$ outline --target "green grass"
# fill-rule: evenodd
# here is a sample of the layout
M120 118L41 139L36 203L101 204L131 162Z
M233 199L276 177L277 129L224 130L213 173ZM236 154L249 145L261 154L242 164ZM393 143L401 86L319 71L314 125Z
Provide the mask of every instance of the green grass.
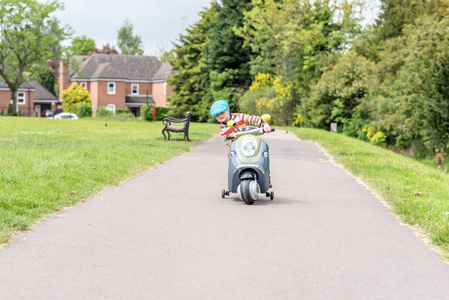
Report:
M440 249L444 259L449 260L449 174L413 159L397 154L378 146L342 135L314 129L288 128L301 139L314 141L326 149L329 154L333 156L334 160L355 176L359 178L377 193L382 199L388 203L394 213L399 217L402 222L418 229L426 235L434 245Z
M138 173L146 170L169 159L187 152L196 145L194 143L174 141L166 142L161 133L163 126L161 122L131 122L84 120L59 120L12 117L0 117L0 243L8 242L15 232L28 229L39 220L66 207L76 204L109 186L118 184L122 181ZM209 139L218 133L217 124L191 123L189 135L192 141L203 141ZM183 134L172 134L173 138L182 138Z

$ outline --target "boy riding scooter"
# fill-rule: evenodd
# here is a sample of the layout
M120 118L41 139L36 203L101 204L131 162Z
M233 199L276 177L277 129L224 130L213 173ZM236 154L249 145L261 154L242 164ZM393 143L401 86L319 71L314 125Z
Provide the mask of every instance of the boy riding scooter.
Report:
M237 193L239 198L249 205L253 204L258 198L260 194L264 194L272 200L274 197L274 192L269 193L268 189L272 187L270 177L269 154L269 149L267 143L257 137L274 130L269 127L267 122L271 118L268 114L261 117L248 115L237 113L230 113L228 103L224 100L219 100L214 103L211 108L211 115L216 117L220 124L220 133L224 138L226 143L230 148L229 157L228 180L228 190L222 190L222 199L231 193Z
M231 120L235 121L235 126L240 129L249 125L263 126L266 133L272 132L267 122L264 122L260 117L254 116L238 113L230 113L228 102L225 100L218 100L212 105L210 110L211 116L216 118L219 123L220 121L220 132L221 136L225 138L226 145L230 146L233 140L227 139L227 135L228 136L234 137L235 128L231 128L227 126L227 122Z

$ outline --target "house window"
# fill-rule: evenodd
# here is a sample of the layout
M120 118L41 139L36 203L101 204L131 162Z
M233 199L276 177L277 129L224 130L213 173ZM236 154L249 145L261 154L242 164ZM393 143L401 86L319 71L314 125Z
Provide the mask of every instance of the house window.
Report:
M86 90L87 88L87 83L85 82L81 82L81 86L83 86Z
M115 110L116 108L114 104L109 104L108 106L107 104L106 110L110 111L114 116L115 114Z
M133 84L132 83L131 88L132 95L138 95L139 93L139 85L137 84Z
M166 95L166 92L167 84L168 83L164 82L163 91L163 95Z
M115 94L115 82L108 82L108 94Z
M20 105L24 105L26 102L26 97L24 92L18 92L17 95L17 103Z

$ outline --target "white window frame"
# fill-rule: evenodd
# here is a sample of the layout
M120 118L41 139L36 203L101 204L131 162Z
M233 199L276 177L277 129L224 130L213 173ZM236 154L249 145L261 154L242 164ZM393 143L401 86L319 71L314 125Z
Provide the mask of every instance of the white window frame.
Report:
M163 91L163 95L166 95L167 83L168 82L164 82Z
M85 82L81 82L80 85L84 87L86 90L87 88L87 83Z
M134 95L139 95L139 84L131 84L131 94ZM136 90L136 92L134 92L134 87Z
M20 105L25 105L26 103L26 93L24 92L17 92L17 104ZM20 95L21 94L23 95Z
M116 94L116 83L114 82L108 82L107 89L107 93L110 95ZM112 84L112 88L111 86Z
M114 104L108 104L106 108L106 110L107 110L111 112L112 112L113 115L115 115L116 107Z

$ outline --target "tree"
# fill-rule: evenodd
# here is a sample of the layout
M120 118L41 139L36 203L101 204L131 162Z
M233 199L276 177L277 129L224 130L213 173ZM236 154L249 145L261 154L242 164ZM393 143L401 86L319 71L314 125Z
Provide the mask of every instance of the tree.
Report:
M232 111L238 109L237 98L250 86L252 79L249 70L249 63L251 56L251 50L248 46L244 46L244 40L234 32L234 28L243 26L244 13L252 8L251 0L222 0L220 5L216 2L212 4L217 13L216 17L211 23L208 36L210 41L204 48L204 66L202 71L210 75L210 88L207 99L209 107L213 100L224 99L228 100Z
M81 85L74 83L70 87L63 91L62 100L63 108L65 112L77 113L79 104L84 104L91 105L91 100L89 92Z
M43 66L37 70L35 72L32 77L37 81L46 89L54 95L56 95L55 86L55 74L52 68L47 65L46 65L44 66Z
M11 92L12 103L8 105L8 113L12 114L16 110L17 94L19 86L26 80L23 76L24 72L30 72L31 68L39 65L43 65L47 59L55 58L53 45L58 44L63 40L71 35L69 26L60 27L58 20L50 15L55 11L59 9L63 9L63 5L55 0L42 3L35 0L0 0L0 75L8 86Z
M384 40L402 35L404 26L408 24L414 25L416 20L420 17L426 15L431 16L437 20L440 20L449 14L449 0L381 0L382 8L376 27L377 27L378 40Z
M128 18L126 19L123 27L118 30L118 36L117 38L118 42L118 46L120 49L122 54L135 55L143 55L144 51L142 42L141 37L133 35L133 26Z
M341 125L345 125L350 122L357 107L368 92L374 68L374 64L363 57L359 56L353 51L349 51L346 55L345 53L332 70L324 73L316 85L311 86L311 90L310 97L302 103L303 111L310 112L304 117L307 117L307 122L317 127L327 128L331 122L335 122Z
M245 13L245 22L236 32L245 39L245 45L251 48L254 54L251 61L251 74L266 73L282 77L284 81L295 80L296 85L300 89L299 94L307 95L310 85L315 84L323 72L330 69L336 59L332 55L346 51L349 43L359 32L356 15L357 4L350 1L313 0L253 0L253 9Z
M174 94L170 98L170 103L173 107L172 114L178 117L183 117L186 111L190 111L194 120L205 121L209 118L209 107L203 102L210 81L208 73L203 73L200 68L203 58L203 49L209 40L207 35L212 21L215 17L215 12L214 6L200 13L201 19L195 24L191 28L187 29L187 34L180 36L179 44L175 44L174 55L170 61L173 69L177 71L168 81L173 88Z
M84 35L79 37L75 37L72 41L72 45L69 47L70 55L87 55L92 51L95 49L95 41L92 39Z

